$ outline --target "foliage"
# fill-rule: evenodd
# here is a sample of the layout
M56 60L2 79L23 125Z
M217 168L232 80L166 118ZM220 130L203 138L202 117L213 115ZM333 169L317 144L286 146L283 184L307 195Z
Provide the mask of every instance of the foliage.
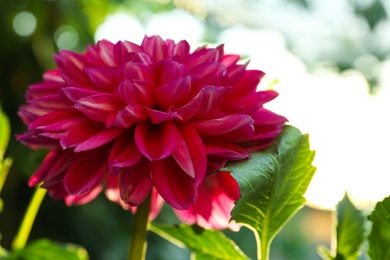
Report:
M206 230L198 226L194 225L191 226L183 224L177 225L164 225L155 223L151 225L151 231L165 238L175 244L181 247L186 247L192 251L194 259L223 259L240 260L249 259L237 246L235 243L226 237L221 232L214 230Z
M309 149L308 135L302 135L299 130L291 126L286 126L283 132L276 141L273 146L264 151L253 153L250 160L227 164L226 170L231 171L234 178L238 181L241 191L242 197L237 203L231 214L233 219L239 222L250 226L257 233L261 246L261 253L262 259L267 259L268 252L271 242L275 236L290 218L303 206L306 201L303 196L315 171L315 167L311 165L315 153Z
M346 193L342 200L338 203L337 207L337 211L336 248L333 250L337 253L333 256L330 252L324 248L320 248L320 252L324 258L329 259L342 259L351 260L358 259L360 252L360 248L364 240L365 236L365 220L362 214L352 203Z
M23 249L20 250L16 250L9 255L7 259L12 260L20 259L21 260L50 260L54 259L59 260L85 260L89 259L87 253L85 249L76 245L70 244L59 244L50 240L46 239L41 239L35 241L31 243Z
M371 232L368 237L369 244L368 253L372 260L390 259L390 200L390 196L381 201L377 203L375 209L372 213L368 218L372 223L372 228Z

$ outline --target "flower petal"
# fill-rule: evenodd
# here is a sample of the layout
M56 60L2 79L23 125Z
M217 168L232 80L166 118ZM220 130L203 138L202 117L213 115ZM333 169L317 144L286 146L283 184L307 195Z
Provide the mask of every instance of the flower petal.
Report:
M75 126L87 120L86 118L76 111L72 110L58 110L41 116L36 119L29 125L29 129L36 129L42 131L58 132L66 130L71 127Z
M182 168L183 171L196 180L197 185L203 181L206 172L207 164L206 152L201 138L200 137L193 127L192 128L189 124L179 125L178 129L172 130L176 138L176 146L173 152L173 156L178 165Z
M73 158L65 175L64 180L64 187L67 192L73 196L83 194L88 192L95 188L99 184L107 170L108 147L101 147L96 149L85 152L77 153Z
M141 106L138 102L138 100L135 100L127 105L127 106L118 112L113 118L112 122L110 122L106 121L106 126L110 126L112 125L127 128L133 125L134 123L147 120L148 116L148 115L144 107Z
M115 175L118 172L113 168L118 168L129 167L134 165L139 162L142 157L141 153L138 149L134 141L134 131L124 131L117 137L115 142L111 150L109 157L109 163L110 173Z
M96 95L90 96L79 99L75 104L74 107L82 113L93 120L100 122L105 122L108 116L113 113L121 109L125 106L121 99L116 96L117 95L111 94L98 94Z
M163 59L164 58L168 55L168 50L166 44L160 36L153 36L149 37L145 36L142 42L141 46L146 53L149 53L154 62L156 62Z
M66 96L69 100L73 102L77 102L79 99L84 98L89 96L93 96L99 94L101 94L101 92L96 90L90 89L81 88L73 87L65 87L67 88L62 88L59 90L61 94Z
M85 67L84 70L87 75L97 89L100 90L107 92L111 92L115 89L117 84L116 83L114 79L115 78L116 68L112 67Z
M154 124L159 124L165 121L171 120L175 118L182 119L179 113L170 111L170 110L166 112L156 110L145 107L145 109L150 118L151 123Z
M156 102L161 109L165 110L172 106L177 107L182 106L187 99L190 93L191 87L191 81L189 76L184 78L180 78L155 89L154 94L155 92Z
M227 72L226 67L220 63L218 62L207 62L199 65L190 69L191 74L200 77L202 84L207 85L220 85L226 80Z
M111 141L120 134L123 130L123 128L116 127L112 127L102 131L95 135L80 143L75 147L74 152L81 152L93 149L102 146L107 143Z
M172 133L173 123L169 121L163 123L158 125L149 124L145 122L138 123L136 127L135 134L135 142L138 148L145 157L152 161L155 160L159 160L167 157L171 155L175 146L175 137Z
M158 192L168 204L174 208L179 209L186 209L193 203L194 203L197 197L197 191L196 187L195 180L182 171L182 170L172 158L166 158L168 159L159 160L151 162L151 174L154 186Z
M192 126L201 134L208 135L218 135L230 132L242 127L246 125L253 125L254 121L251 116L243 114L232 114L221 118L212 119L208 120L200 121L196 121L192 122Z
M225 88L221 87L207 86L201 90L195 98L185 105L177 109L172 110L179 113L183 121L187 121L192 118L202 117L208 113L222 98L222 94Z
M143 159L135 165L131 167L125 168L121 171L119 184L120 186L120 191L122 200L133 206L137 206L146 198L150 191L152 187L152 183L150 173L149 161Z

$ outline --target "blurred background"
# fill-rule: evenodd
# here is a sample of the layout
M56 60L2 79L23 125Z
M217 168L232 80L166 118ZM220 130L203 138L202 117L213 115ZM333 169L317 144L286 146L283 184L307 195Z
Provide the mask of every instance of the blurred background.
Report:
M17 115L17 108L25 102L24 95L27 85L40 81L43 72L54 67L52 55L62 49L83 52L86 46L104 38L112 41L127 40L140 44L144 35L156 34L179 41L185 38L193 48L206 44L212 47L225 43L225 52L241 54L244 61L250 60L249 68L264 70L266 76L258 88L274 88L281 94L266 107L288 117L291 124L310 134L312 148L318 152L314 163L318 170L307 193L308 205L295 216L276 238L271 249L271 259L319 259L315 249L320 243L329 246L332 232L332 211L347 189L356 206L368 214L375 202L390 194L389 181L388 148L390 144L388 119L390 108L390 1L370 0L341 0L337 1L313 0L147 0L0 0L0 103L11 123L13 135L6 155L13 159L14 163L1 195L4 202L4 210L0 215L1 245L8 249L33 192L27 185L27 180L39 165L45 151L33 152L15 141L14 135L27 130ZM62 242L71 242L85 246L92 259L124 259L127 253L131 222L131 214L101 196L87 205L68 208L61 202L45 198L32 232L31 239L46 237ZM148 259L188 259L190 253L150 233ZM254 238L250 230L243 228L239 233L225 231L252 259L256 257ZM166 206L157 221L173 223L178 221Z

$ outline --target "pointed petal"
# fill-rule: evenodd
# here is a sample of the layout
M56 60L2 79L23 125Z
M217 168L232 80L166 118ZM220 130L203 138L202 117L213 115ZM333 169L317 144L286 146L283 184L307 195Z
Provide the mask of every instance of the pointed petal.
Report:
M84 70L86 74L94 85L94 87L100 90L107 92L111 92L115 89L117 84L114 80L116 71L116 68L110 67L85 67Z
M111 141L120 134L123 130L123 128L117 127L112 127L102 131L95 135L80 143L75 147L74 152L80 152L89 150L102 146L107 143Z
M122 81L115 91L115 94L121 98L125 103L129 103L133 102L137 99L139 99L140 103L148 107L154 107L154 102L153 91L155 86L152 82L139 80L131 80L133 81L127 80Z
M61 156L62 150L60 149L55 149L57 150L50 151L46 156L40 166L29 179L28 184L31 187L36 185L43 181L46 177L52 167L55 163Z
M103 94L100 92L95 90L82 88L72 87L67 87L65 88L61 88L60 91L61 94L66 96L69 100L73 102L77 102L80 99L85 97L92 96L99 94Z
M167 121L159 125L149 124L145 122L138 123L136 127L135 134L135 142L138 148L145 157L152 161L155 160L159 160L167 157L171 155L175 146L175 137L172 133L173 123L169 121Z
M145 109L150 118L151 123L155 124L159 124L165 121L171 120L175 118L181 119L181 117L179 113L170 111L165 112L152 109L145 107Z
M126 131L121 134L116 140L111 150L109 158L109 167L116 167L120 168L132 166L139 162L142 157L141 153L138 149L132 137L134 136L134 131Z
M133 206L137 206L146 198L150 191L152 187L152 183L150 175L150 171L149 162L145 158L132 167L124 168L120 175L120 191L122 200Z
M118 80L122 81L127 79L132 80L136 80L153 81L153 72L150 66L137 62L132 62L130 61L123 64L118 68L116 76Z
M145 52L150 54L154 62L161 60L167 56L168 54L167 46L163 40L160 36L153 36L149 37L145 36L141 45L141 46Z
M89 120L88 120L75 126L69 128L62 137L60 141L60 144L63 149L74 147L81 143L98 134L106 129L102 124Z
M97 94L99 95L90 96L80 99L75 103L74 107L79 111L88 117L98 122L105 122L107 118L110 114L115 112L121 109L125 106L123 102L116 95L112 94Z
M135 100L127 105L126 107L118 112L113 119L111 123L105 122L109 124L106 126L110 126L112 125L127 128L133 125L134 123L147 120L148 116L147 112L146 112L145 108L138 103L138 100Z
M195 129L188 124L180 126L176 131L172 129L174 134L176 138L176 146L173 155L174 159L181 168L186 173L191 177L195 179L197 185L202 182L206 173L207 163L206 152L202 140L199 136Z
M229 161L234 160L240 160L251 157L250 156L250 155L246 150L235 144L222 140L209 140L205 145L206 153L209 155L217 156Z
M227 71L225 66L218 62L206 62L208 63L203 63L191 69L190 71L192 75L195 75L200 77L203 84L208 85L219 85L224 82L223 81L227 75Z
M135 52L135 53L140 52L142 51L141 47L131 42L127 41L119 41L114 47L114 53L115 61L116 65L120 65L118 64L122 63L122 58L126 53L130 53Z
M232 114L221 118L213 119L202 121L196 121L192 122L192 126L201 134L208 135L217 135L227 133L233 131L246 125L253 125L254 121L251 116L242 114Z
M151 162L151 171L153 183L156 189L166 202L174 208L179 209L186 209L193 203L194 203L197 197L197 191L196 187L195 180L182 171L182 170L172 158L168 158L163 160L159 160Z
M159 86L161 86L181 78L185 77L189 75L189 71L188 70L183 64L176 62L171 59L167 59L160 62L158 62L153 68L154 73L157 77L155 79L155 83Z
M81 114L73 110L58 110L41 116L36 119L29 125L29 129L35 129L43 131L58 132L66 130L71 127L78 125L86 120Z
M185 105L177 109L172 110L179 113L183 121L187 121L192 118L202 117L208 113L222 98L222 94L225 88L221 87L207 86L201 90L195 98Z
M96 149L85 152L77 153L73 158L71 162L64 178L64 187L67 192L73 196L83 194L88 192L95 188L99 184L107 170L107 161L108 151L107 147L102 147Z
M182 106L187 99L190 93L191 88L191 84L190 77L181 78L177 79L155 89L156 102L161 109L167 109L171 106L178 107Z

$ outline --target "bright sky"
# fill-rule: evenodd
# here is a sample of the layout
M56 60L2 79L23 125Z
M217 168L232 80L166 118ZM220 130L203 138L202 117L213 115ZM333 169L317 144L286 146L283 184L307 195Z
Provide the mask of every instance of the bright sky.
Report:
M267 30L251 30L240 28L232 28L224 31L219 40L220 43L224 43L226 52L248 56L251 60L249 67L265 71L267 75L260 87L264 88L276 78L281 82L273 87L281 94L266 107L286 116L292 125L296 126L304 133L309 133L312 147L316 152L314 164L318 169L306 195L309 203L321 207L333 209L346 190L360 207L372 207L373 203L390 195L389 181L390 167L387 150L390 145L390 127L386 120L390 109L390 92L383 87L383 91L374 97L368 95L368 87L362 75L355 71L350 71L340 74L330 71L319 71L314 74L308 74L303 63L286 49L284 37L275 31ZM151 17L147 24L141 25L139 21L123 13L109 16L96 33L96 40L104 38L114 42L125 39L140 43L145 33L149 35L156 34L179 41L185 38L193 48L203 44L200 40L203 34L203 27L195 18L180 10L176 10L171 13ZM390 86L390 61L382 67L383 85ZM180 27L176 22L180 20Z

